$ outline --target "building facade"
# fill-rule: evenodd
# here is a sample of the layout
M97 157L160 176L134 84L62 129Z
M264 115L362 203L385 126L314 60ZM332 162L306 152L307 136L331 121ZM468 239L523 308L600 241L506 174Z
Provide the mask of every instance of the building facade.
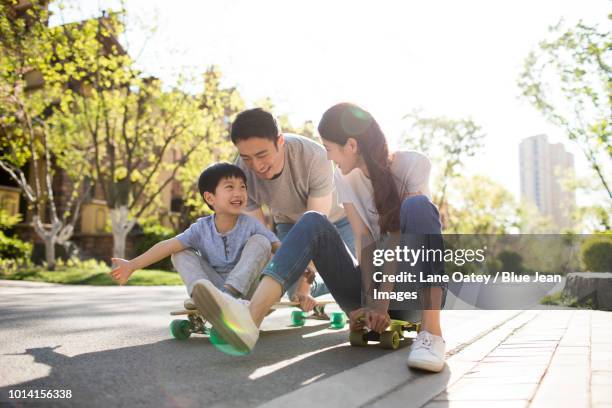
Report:
M566 151L564 145L560 143L553 144L549 143L546 135L541 134L523 139L519 146L520 176L521 199L534 204L542 215L549 216L558 231L568 228L572 226L571 213L575 205L575 194L563 186L563 181L574 175L574 159L572 154Z

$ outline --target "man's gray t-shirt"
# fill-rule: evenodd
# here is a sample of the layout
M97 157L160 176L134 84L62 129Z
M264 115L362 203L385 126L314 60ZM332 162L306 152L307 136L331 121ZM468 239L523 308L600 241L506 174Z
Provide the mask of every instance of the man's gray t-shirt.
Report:
M344 209L338 204L337 195L333 182L333 165L327 158L326 150L317 143L304 137L291 134L284 134L285 142L285 163L282 173L274 180L264 180L257 177L244 163L239 156L235 163L246 173L247 180L248 201L246 211L253 211L266 204L270 209L275 223L296 223L306 210L308 197L322 197L332 192L332 206L329 217L331 222L335 222L345 217Z
M236 224L232 230L222 234L218 232L214 220L214 213L213 215L200 218L182 233L174 237L179 240L184 247L196 249L205 260L220 274L224 274L228 273L233 269L240 259L243 249L248 239L255 234L260 234L267 238L271 243L278 242L278 238L255 218L242 214L238 218Z

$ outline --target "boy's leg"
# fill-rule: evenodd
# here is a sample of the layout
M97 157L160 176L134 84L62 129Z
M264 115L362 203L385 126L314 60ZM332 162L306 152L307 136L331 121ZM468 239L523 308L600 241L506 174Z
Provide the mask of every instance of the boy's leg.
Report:
M271 251L271 244L269 240L262 235L256 234L248 239L242 251L239 261L228 275L225 284L238 291L243 298L250 298L255 290L257 286L261 272L270 259Z
M172 263L184 282L188 295L191 296L195 282L201 279L205 279L210 281L218 288L222 289L225 279L215 271L209 263L205 260L193 249L186 249L172 255L171 258Z
M354 257L350 254L334 226L321 213L307 212L294 227L263 272L264 276L247 307L243 302L218 290L209 281L202 281L195 284L194 299L200 311L227 342L239 349L252 350L259 336L258 327L274 302L279 300L285 288L295 282L302 274L308 263L312 260L341 308L349 312L361 306L361 276Z

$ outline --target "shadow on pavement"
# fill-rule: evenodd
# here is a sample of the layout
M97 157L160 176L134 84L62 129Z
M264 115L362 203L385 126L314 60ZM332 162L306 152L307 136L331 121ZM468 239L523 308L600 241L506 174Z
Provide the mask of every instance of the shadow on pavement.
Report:
M207 406L250 406L262 403L316 381L323 379L389 352L376 347L352 348L346 342L347 331L318 333L326 326L310 326L299 329L263 332L255 351L248 356L236 357L222 354L211 345L207 338L194 336L187 341L165 340L150 344L82 354L72 357L57 352L58 345L26 349L23 354L34 358L34 362L48 366L51 370L47 376L0 389L0 405L17 406L130 406L194 407ZM12 389L28 390L71 389L73 396L72 400L8 400L8 392ZM396 351L402 354L401 358L405 358L405 351Z

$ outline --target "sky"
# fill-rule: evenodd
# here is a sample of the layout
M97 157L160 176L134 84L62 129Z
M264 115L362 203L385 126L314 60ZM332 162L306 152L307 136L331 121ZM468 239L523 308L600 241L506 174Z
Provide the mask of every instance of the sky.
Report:
M258 1L156 0L125 0L129 26L124 39L130 54L144 71L171 84L180 72L200 73L213 63L221 68L226 86L237 86L248 106L265 97L271 97L278 114L288 114L295 125L307 120L317 122L326 109L338 102L352 101L368 109L381 125L393 148L401 147L400 139L406 127L404 116L418 108L424 115L474 119L486 134L484 150L465 165L466 173L488 175L519 197L519 170L518 145L523 138L542 133L547 134L550 142L561 142L574 154L577 176L593 176L578 147L566 139L562 130L548 124L535 109L519 98L517 79L526 56L547 34L547 29L563 18L569 25L581 20L609 28L606 16L612 10L606 0L470 1L404 1L318 0L302 1L262 0ZM79 10L67 9L55 14L51 23L75 21L98 15L100 9L118 9L117 1L81 0ZM158 27L152 35L144 27Z

